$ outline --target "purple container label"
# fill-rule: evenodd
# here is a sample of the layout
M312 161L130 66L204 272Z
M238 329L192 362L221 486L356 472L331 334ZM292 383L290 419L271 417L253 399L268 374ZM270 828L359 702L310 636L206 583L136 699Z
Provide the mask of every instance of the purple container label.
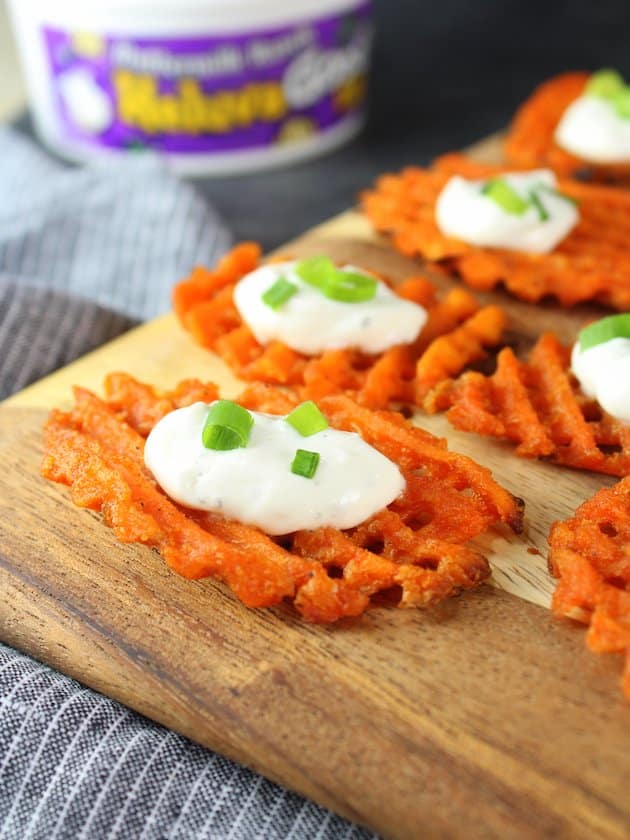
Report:
M276 29L222 37L151 38L130 36L103 36L44 27L43 35L50 64L54 96L63 135L71 142L117 149L137 149L149 147L167 154L223 153L302 141L327 131L356 116L364 104L372 33L371 2L360 2L355 9L344 14Z

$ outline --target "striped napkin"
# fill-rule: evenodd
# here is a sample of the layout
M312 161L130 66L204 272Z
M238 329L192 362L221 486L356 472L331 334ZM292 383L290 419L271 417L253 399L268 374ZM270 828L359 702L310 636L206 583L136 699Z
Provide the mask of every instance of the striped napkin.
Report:
M187 840L191 838L356 840L374 836L236 764L188 741L0 643L0 840L130 840ZM4 397L128 329L140 319L151 317L168 309L170 286L196 263L212 263L228 246L231 238L216 215L189 186L175 179L154 159L142 157L91 169L66 169L48 158L25 138L9 130L0 130L0 289L0 395Z

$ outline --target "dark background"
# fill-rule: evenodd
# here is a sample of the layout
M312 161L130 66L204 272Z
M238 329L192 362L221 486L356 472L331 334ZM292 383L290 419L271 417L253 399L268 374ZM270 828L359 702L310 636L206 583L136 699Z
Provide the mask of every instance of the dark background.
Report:
M630 0L397 0L375 0L376 33L368 125L362 135L351 144L325 158L264 174L197 180L202 192L215 204L238 239L255 239L268 250L352 205L359 190L369 185L380 172L399 168L410 163L427 164L434 156L466 145L507 125L513 112L538 83L561 71L580 69L593 70L612 66L630 80Z
M426 0L375 0L376 34L369 120L365 132L355 142L324 158L269 174L200 181L204 193L214 202L238 238L250 238L261 242L265 248L274 247L351 205L358 191L368 185L381 171L394 170L408 163L427 164L435 155L464 146L505 126L514 110L539 82L561 71L572 69L596 70L609 65L630 79L630 0Z

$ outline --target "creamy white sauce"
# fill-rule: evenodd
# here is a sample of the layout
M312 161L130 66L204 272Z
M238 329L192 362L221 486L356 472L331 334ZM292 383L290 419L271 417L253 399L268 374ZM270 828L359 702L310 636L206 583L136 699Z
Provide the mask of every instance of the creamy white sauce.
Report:
M114 117L112 105L106 93L95 81L89 72L83 69L66 71L59 79L59 87L65 106L72 121L85 132L96 134L105 131L111 124Z
M542 221L538 210L532 205L521 216L507 212L494 200L482 192L487 180L470 180L454 175L447 183L437 199L435 213L437 224L442 233L473 245L522 251L532 253L547 253L553 250L579 221L579 212L572 202L559 196L545 187L555 189L556 179L551 170L536 170L528 173L502 174L498 176L525 200L534 191L550 218Z
M578 340L574 346L572 353L572 370L579 382L584 393L588 396L595 399L608 414L625 423L630 423L630 338L615 338L582 351Z
M202 442L202 433L209 406L200 402L168 414L154 427L145 444L145 463L163 490L176 501L190 508L213 511L259 528L269 534L276 535L325 526L346 529L357 525L384 508L402 493L406 482L397 466L356 434L330 428L305 438L281 417L252 412L254 422L247 447L226 451L217 451L205 448ZM291 465L297 448L320 453L319 465L313 478L309 479L291 473Z
M357 303L348 303L332 300L304 281L295 273L296 261L264 266L242 278L234 289L234 302L243 320L249 327L259 343L264 345L273 340L279 340L293 349L306 355L315 355L329 349L355 348L370 354L379 353L393 346L413 342L427 321L427 312L423 307L399 297L379 280L374 299ZM262 295L282 276L298 287L298 291L278 309L274 310L263 302ZM346 270L369 276L366 272L351 266L344 266Z
M554 136L555 142L563 149L587 161L604 164L630 163L630 119L619 116L612 101L600 97L585 95L573 101L564 112L556 128Z

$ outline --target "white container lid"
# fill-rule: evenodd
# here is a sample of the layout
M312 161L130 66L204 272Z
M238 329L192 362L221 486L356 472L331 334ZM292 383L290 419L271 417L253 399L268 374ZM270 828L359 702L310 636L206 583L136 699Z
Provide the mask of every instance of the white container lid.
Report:
M47 145L64 156L82 162L126 153L135 144L156 150L175 170L188 174L223 174L275 167L315 156L342 144L356 134L364 121L363 98L356 105L336 110L331 100L333 79L339 84L367 71L370 38L369 24L360 43L330 47L330 32L354 11L368 20L371 0L162 0L9 0L29 89L29 97L37 132ZM315 49L305 49L299 37L291 67L299 67L294 73L304 84L328 79L321 89L321 98L301 102L287 96L287 112L258 120L264 131L259 131L255 119L243 128L235 121L231 137L218 131L174 127L175 123L162 122L147 128L132 110L119 119L118 100L111 76L110 52L104 52L104 59L76 58L68 39L90 36L100 43L139 42L135 49L172 51L175 58L187 49L181 43L210 44L212 49L234 42L238 52L248 40L286 38L289 32L314 38ZM271 76L253 62L252 80L281 89L287 67L274 69ZM196 95L202 106L215 94L198 87ZM147 75L157 89L163 75L161 69ZM191 70L192 83L204 84L203 71ZM148 95L150 102L172 96L159 90ZM65 52L72 60L70 68L57 57ZM95 103L100 104L99 119L93 119ZM324 45L321 53L316 50L321 36ZM239 135L254 126L248 136Z
M138 36L156 34L213 34L245 32L261 28L289 25L331 14L342 14L361 5L360 0L86 0L9 0L15 15L37 18L41 22L106 34L124 33Z

